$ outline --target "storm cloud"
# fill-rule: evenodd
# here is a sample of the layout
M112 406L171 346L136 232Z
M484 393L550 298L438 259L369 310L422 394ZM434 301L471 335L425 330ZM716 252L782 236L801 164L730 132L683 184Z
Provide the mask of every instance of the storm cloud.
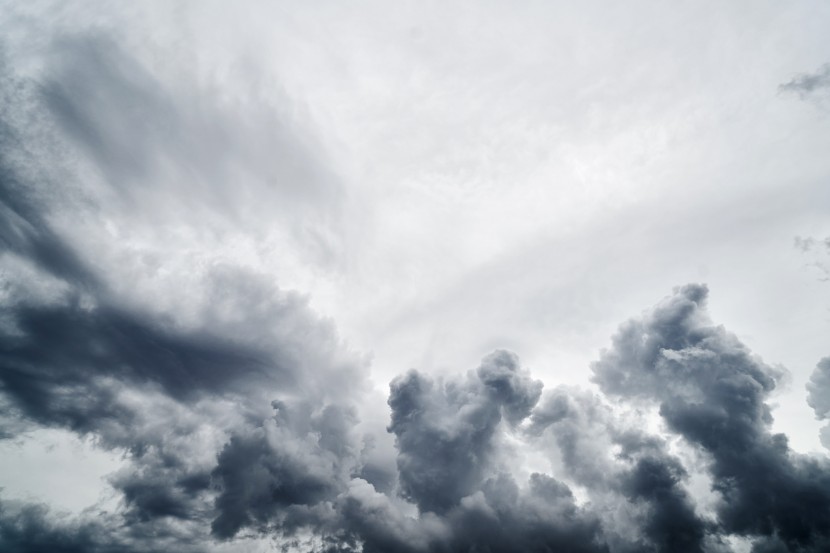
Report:
M668 428L708 455L712 487L721 497L717 507L718 523L723 532L760 537L782 543L789 550L821 551L828 544L827 528L830 523L830 466L826 460L800 456L789 449L786 436L771 433L772 417L766 399L782 375L780 370L767 365L750 351L732 334L710 322L704 306L709 292L704 285L687 285L659 305L643 319L626 323L614 339L614 346L593 365L596 381L609 397L651 400L659 406L659 413Z

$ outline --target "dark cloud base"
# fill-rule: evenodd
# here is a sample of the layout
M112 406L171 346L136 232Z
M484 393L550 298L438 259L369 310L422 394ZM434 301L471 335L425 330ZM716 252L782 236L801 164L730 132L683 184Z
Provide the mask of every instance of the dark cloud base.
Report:
M371 410L366 363L340 342L330 322L318 318L301 298L261 283L244 271L216 267L204 278L217 282L225 302L244 316L231 322L208 313L198 328L179 327L157 314L119 301L90 253L80 252L49 221L50 200L35 192L58 184L33 181L42 162L30 157L23 122L49 113L111 181L147 170L149 154L123 156L133 145L129 128L143 125L120 118L119 97L164 112L177 109L140 69L108 52L106 40L69 45L67 57L80 56L83 80L61 70L45 84L20 80L4 67L0 163L0 255L31 267L38 279L56 283L62 293L44 300L33 291L38 282L10 278L0 323L0 383L2 435L8 439L35 427L62 428L93 438L98 446L124 453L124 467L108 478L121 497L120 509L65 517L41 506L6 500L0 503L0 551L203 551L255 537L270 537L287 550L390 552L730 552L732 538L748 539L754 552L816 553L830 551L830 462L791 451L784 435L772 433L768 399L782 373L753 354L736 337L707 318L705 285L684 285L641 316L624 323L591 368L599 393L561 387L545 391L510 351L494 351L474 370L457 378L435 379L413 370L392 381L386 410ZM809 386L809 402L821 420L830 417L830 359L820 361ZM388 435L372 435L361 416L388 416ZM88 105L87 83L103 78L94 99L104 107L104 114ZM545 470L531 470L523 457L528 451L545 461ZM394 439L394 460L382 456L378 441ZM661 432L644 430L650 416L659 419ZM695 478L707 481L704 499ZM802 78L800 88L815 86Z

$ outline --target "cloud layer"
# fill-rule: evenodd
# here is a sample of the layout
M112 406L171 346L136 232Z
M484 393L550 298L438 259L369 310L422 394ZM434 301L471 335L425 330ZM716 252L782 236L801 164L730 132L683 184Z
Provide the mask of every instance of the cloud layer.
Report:
M31 500L0 498L0 548L4 551L246 551L254 548L329 553L566 551L576 553L694 552L817 553L830 549L830 459L793 451L785 435L773 431L772 400L787 371L762 361L741 339L709 318L707 285L683 285L619 327L591 367L592 386L547 386L506 348L486 353L477 366L455 368L443 376L413 369L394 378L381 395L372 384L370 358L349 345L302 293L284 287L255 260L266 255L287 272L316 275L350 263L344 252L360 241L343 220L360 214L360 199L330 167L326 148L298 120L306 115L286 96L268 97L237 85L229 75L167 74L106 31L75 33L50 28L34 53L7 39L0 67L0 440L22 439L34 429L64 429L122 457L122 465L105 479L116 505L100 504L70 515ZM821 421L830 419L830 357L819 361L807 386L809 405ZM780 89L814 95L826 87L826 70L784 84ZM818 246L809 238L796 243L804 252ZM822 432L822 443L830 449L830 424Z

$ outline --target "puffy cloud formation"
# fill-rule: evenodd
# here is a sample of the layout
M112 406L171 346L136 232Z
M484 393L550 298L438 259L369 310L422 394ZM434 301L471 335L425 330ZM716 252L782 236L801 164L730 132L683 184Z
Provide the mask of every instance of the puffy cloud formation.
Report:
M469 374L467 383L436 383L413 371L391 383L389 402L392 412L392 422L388 429L396 436L396 445L399 452L397 462L402 493L423 511L442 513L458 505L461 500L480 488L494 452L496 431L503 417L514 425L527 416L541 395L542 384L520 371L517 357L509 352L499 351L485 357L475 376Z
M716 510L718 530L723 533L760 537L758 550L821 551L830 544L830 465L826 460L800 456L789 449L786 436L770 432L772 417L765 399L774 388L780 372L757 358L733 335L709 321L705 309L707 290L704 286L687 285L643 318L625 324L614 339L612 348L593 366L596 381L610 398L643 399L658 404L660 416L669 430L706 454L713 489L720 495Z

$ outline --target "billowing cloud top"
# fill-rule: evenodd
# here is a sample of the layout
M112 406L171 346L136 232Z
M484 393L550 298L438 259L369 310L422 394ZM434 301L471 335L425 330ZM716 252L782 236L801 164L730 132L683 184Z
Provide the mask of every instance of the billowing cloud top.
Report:
M72 515L41 502L0 497L0 550L9 552L238 551L261 549L328 552L554 552L590 553L689 552L818 553L830 550L830 458L796 452L773 426L771 396L786 377L786 369L766 363L734 334L709 319L707 285L682 285L642 314L622 323L590 368L591 386L544 386L511 350L495 349L474 366L443 375L412 369L392 379L385 397L373 387L369 356L356 351L339 335L334 322L313 310L308 296L276 285L276 277L251 260L263 255L285 258L282 270L314 275L350 263L340 253L358 243L361 234L343 222L362 213L343 179L327 168L326 148L268 96L236 101L228 76L172 75L132 52L130 43L104 31L75 32L38 23L22 8L9 17L28 33L26 41L10 33L0 65L0 439L13 442L41 429L60 429L121 457L119 468L106 476L106 488L114 499ZM819 361L807 386L809 405L819 420L830 420L830 357ZM827 86L827 67L781 86L807 94ZM44 41L32 41L33 30L44 31ZM830 425L821 440L830 449Z

